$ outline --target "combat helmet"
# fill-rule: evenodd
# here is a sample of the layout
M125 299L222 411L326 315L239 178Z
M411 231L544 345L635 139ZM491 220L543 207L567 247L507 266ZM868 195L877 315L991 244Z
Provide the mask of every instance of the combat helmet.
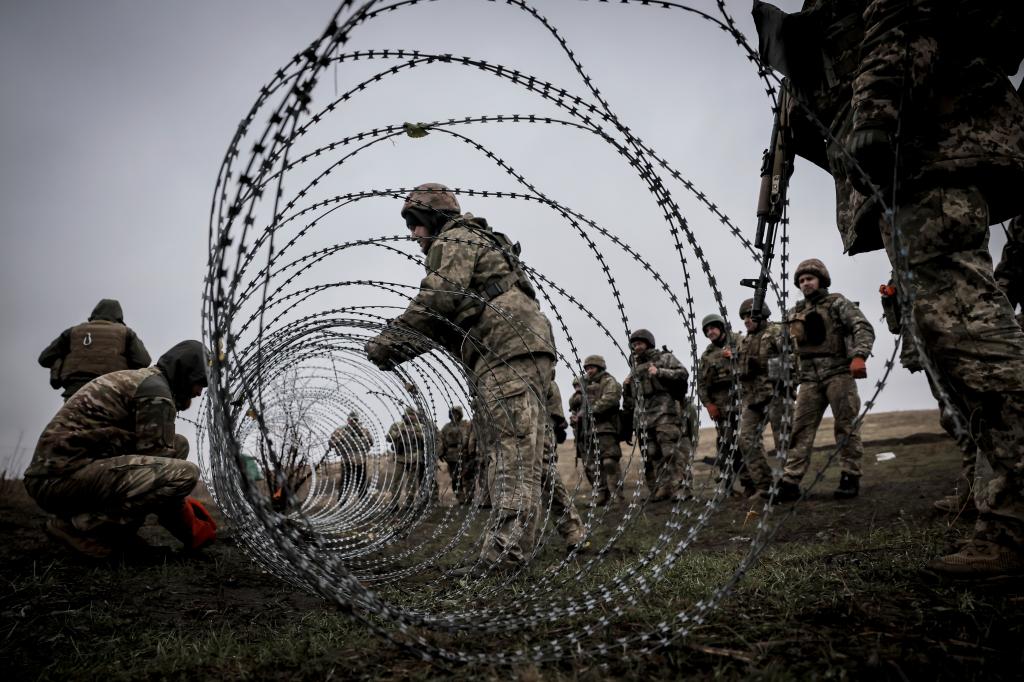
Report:
M460 419L463 417L463 411L461 407L457 405L451 407L449 411L449 418L455 420L457 415L458 419Z
M739 314L740 318L750 314L753 307L753 298L749 298L743 301L739 309ZM762 303L761 314L762 319L767 319L772 315L767 303Z
M629 340L630 346L634 342L638 340L644 341L651 349L655 348L655 338L652 332L646 329L637 329L630 335Z
M813 258L802 261L794 272L794 285L799 286L798 282L801 275L806 274L810 274L816 276L819 280L819 286L823 288L828 288L831 284L830 274L822 261L816 258Z
M724 333L726 329L725 319L721 315L713 313L705 316L702 320L701 327L702 333L708 326L715 325L720 327Z
M590 355L585 358L583 364L584 368L588 366L595 366L603 370L607 370L607 365L603 356L594 354L595 355Z
M417 186L406 198L401 213L408 225L412 221L419 223L436 232L448 218L461 213L461 208L455 196L445 185L438 183L425 183Z

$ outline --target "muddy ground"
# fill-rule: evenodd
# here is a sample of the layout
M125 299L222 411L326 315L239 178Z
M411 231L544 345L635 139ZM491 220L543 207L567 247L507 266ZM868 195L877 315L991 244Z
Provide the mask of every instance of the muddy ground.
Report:
M264 572L234 544L230 525L223 526L221 540L199 560L183 557L160 527L146 526L143 536L164 548L129 559L98 564L75 559L40 531L46 516L27 498L19 481L7 481L0 496L0 658L6 679L480 679L708 679L1020 679L1024 664L1024 584L1020 579L945 584L921 569L927 562L969 531L971 520L935 513L931 502L949 492L960 463L955 445L940 434L934 412L878 414L865 424L866 453L862 497L839 503L830 496L838 475L832 468L782 525L772 546L708 620L655 654L640 657L628 650L601 657L583 653L550 663L510 666L429 663L353 622L337 608ZM736 500L725 505L655 593L601 635L608 641L647 630L696 602L734 570L750 534L751 505ZM626 565L664 529L668 505L651 505L606 558L603 577ZM555 625L549 630L460 640L460 647L483 652L507 649L586 624L588 613L576 623ZM617 508L596 532L597 540L612 531ZM559 463L567 473L575 472L568 447ZM893 452L896 458L877 462L879 452ZM710 439L704 434L700 455L706 453ZM698 476L710 477L707 467L698 467ZM577 502L584 509L585 486Z

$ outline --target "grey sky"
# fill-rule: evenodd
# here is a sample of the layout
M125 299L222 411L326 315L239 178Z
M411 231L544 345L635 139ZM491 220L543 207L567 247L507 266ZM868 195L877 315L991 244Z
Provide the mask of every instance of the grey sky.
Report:
M0 4L0 227L3 237L0 381L0 456L8 454L22 433L29 448L61 401L34 360L42 348L66 327L84 320L98 298L115 297L154 358L182 338L199 338L208 217L217 169L232 134L265 81L323 30L336 2L146 2L70 0ZM751 65L727 35L683 12L569 0L538 0L619 116L748 232L752 227L759 161L771 124L769 106ZM682 277L659 210L623 160L594 139L550 126L485 126L460 130L496 151L550 195L596 220L643 252L676 288ZM357 29L350 49L409 48L476 56L536 74L582 95L584 89L549 34L514 8L479 0L443 0L384 16ZM369 91L316 130L313 140L337 138L386 124L481 114L555 112L529 93L462 66L419 67ZM832 270L835 289L862 303L880 338L868 370L875 379L893 344L881 321L876 287L889 276L883 253L844 257L833 217L833 186L825 173L800 163L792 185L793 260L821 256ZM463 208L485 216L523 243L525 260L575 293L621 337L614 306L595 264L557 216L532 204L465 198ZM332 177L329 194L437 181L481 189L514 189L511 179L473 151L439 135L385 145ZM755 269L712 216L675 185L671 187L713 265L732 315L746 293L736 283ZM690 348L663 295L649 294L650 280L602 241L617 272L633 326L650 326L690 366ZM397 203L378 199L361 202L303 245L305 253L325 243L402 232ZM924 408L933 404L923 378L899 371L877 405L880 410ZM347 276L373 276L414 284L421 274L415 263L355 258L337 261ZM359 79L387 66L378 62L342 64L320 85L314 105ZM575 311L564 309L580 351L612 354L612 347ZM690 257L698 318L714 308L700 271ZM744 31L753 37L748 0L727 3ZM617 358L610 369L621 378L626 364ZM694 3L713 11L711 0Z

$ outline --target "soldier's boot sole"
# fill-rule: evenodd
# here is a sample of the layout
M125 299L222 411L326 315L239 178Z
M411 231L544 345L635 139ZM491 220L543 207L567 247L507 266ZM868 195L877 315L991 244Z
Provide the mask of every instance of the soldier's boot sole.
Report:
M972 515L978 513L973 496L965 497L957 495L950 495L933 502L933 508L938 511L948 514L961 515Z
M96 537L77 530L71 523L58 518L48 519L45 528L46 533L52 538L60 542L82 556L92 559L101 560L109 558L114 550L114 546Z

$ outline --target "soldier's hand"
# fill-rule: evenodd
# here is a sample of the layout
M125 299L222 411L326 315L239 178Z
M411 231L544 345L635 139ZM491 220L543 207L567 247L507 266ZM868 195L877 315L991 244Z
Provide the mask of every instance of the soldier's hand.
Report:
M878 127L867 127L855 130L850 139L847 150L866 175L867 179L851 164L846 173L854 187L863 195L871 195L874 190L872 184L884 188L891 185L894 173L895 155L891 137L887 131Z
M554 429L554 434L556 443L560 444L564 443L567 439L567 431L565 426L556 426Z
M723 351L722 353L723 357L727 359L731 359L733 355L731 349L727 346Z
M714 403L709 403L704 405L709 415L714 421L718 421L721 417L719 409Z
M366 342L365 349L367 358L382 370L389 371L393 369L396 364L393 360L389 344L380 341L380 336Z
M658 368L653 364L651 364L648 369L648 374L651 376L656 376L658 373Z
M863 379L867 378L867 371L865 359L861 357L854 357L850 364L850 374L856 379Z

